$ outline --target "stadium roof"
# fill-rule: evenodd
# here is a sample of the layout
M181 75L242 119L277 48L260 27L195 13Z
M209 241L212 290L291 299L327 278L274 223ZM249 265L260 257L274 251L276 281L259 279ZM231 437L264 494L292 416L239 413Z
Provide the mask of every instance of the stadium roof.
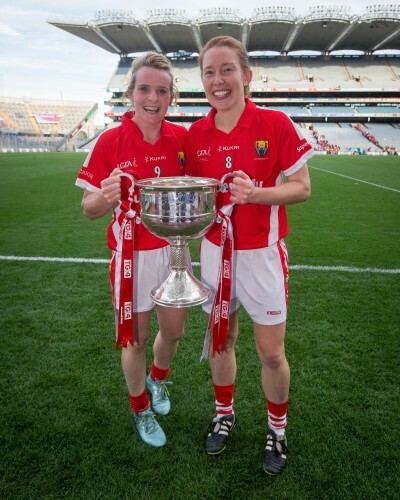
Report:
M372 53L377 50L400 50L400 4L385 4L366 7L365 11L358 15L351 15L347 6L314 6L303 16L297 15L292 7L269 6L255 9L251 18L243 18L237 9L219 8L200 10L197 18L189 19L184 10L168 9L149 10L145 19L136 18L133 11L122 10L105 10L97 12L93 20L86 22L52 18L48 19L48 23L79 37L109 52L123 56L153 50L164 53L184 51L189 53L198 52L209 39L220 34L230 35L241 41L249 52L264 51L284 54L300 51L315 51L328 54L334 51L360 51L364 53Z

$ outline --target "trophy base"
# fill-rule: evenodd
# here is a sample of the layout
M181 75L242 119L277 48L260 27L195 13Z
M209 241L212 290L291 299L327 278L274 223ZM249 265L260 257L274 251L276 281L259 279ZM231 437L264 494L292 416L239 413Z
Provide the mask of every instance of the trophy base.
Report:
M158 287L151 291L151 298L156 304L168 307L183 308L202 304L207 301L211 294L210 290L197 279L193 275L189 270L172 270L167 279Z

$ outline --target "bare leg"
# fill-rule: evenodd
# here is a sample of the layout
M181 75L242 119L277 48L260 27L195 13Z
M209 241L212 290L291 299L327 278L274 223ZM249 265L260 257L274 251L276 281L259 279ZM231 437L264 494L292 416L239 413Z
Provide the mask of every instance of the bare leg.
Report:
M290 370L285 353L284 340L286 328L286 322L276 325L261 325L254 323L254 330L258 355L262 365L261 376L262 384L265 395L267 399L277 404L283 403L288 400L290 380Z
M214 356L210 353L210 363L213 383L220 386L225 386L234 384L237 370L236 364L235 347L238 334L238 313L237 311L230 315L229 328L227 342L227 351L220 354L216 353Z
M121 359L121 363L124 375L129 392L133 396L138 396L143 393L145 388L146 368L146 345L149 333L150 317L150 312L135 313L135 332L137 333L134 346L129 344L127 348L122 348Z
M170 365L174 357L176 351L179 344L179 340L184 336L184 324L187 314L187 308L170 308L161 306L157 306L157 311L158 321L160 329L155 339L153 347L154 358L154 362L157 367L161 369L167 369Z

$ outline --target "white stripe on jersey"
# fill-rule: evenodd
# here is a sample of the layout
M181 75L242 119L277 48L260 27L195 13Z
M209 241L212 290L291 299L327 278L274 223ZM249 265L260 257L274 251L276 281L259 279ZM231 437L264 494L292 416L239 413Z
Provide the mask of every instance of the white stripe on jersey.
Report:
M294 173L298 171L310 158L316 154L316 151L312 149L307 153L300 158L293 166L285 170L285 176L289 176ZM297 125L291 118L291 117L281 110L274 110L280 113L284 114L288 117L292 124L296 132L299 139L303 140L305 139L300 129ZM309 144L308 140L306 144Z
M279 212L279 205L272 205L270 213L270 228L268 236L268 246L270 246L278 241L279 237L279 220L278 216ZM277 178L275 182L275 186L282 185L283 183L283 178L281 172Z
M75 185L90 192L101 194L101 189L100 189L95 186L94 186L87 181L78 178L75 183Z
M299 139L302 140L304 139L304 137L300 129L297 124L293 121L291 117L289 115L289 118L293 125L297 133Z
M286 170L285 171L285 176L289 176L294 173L298 171L302 166L306 164L306 163L310 158L316 154L316 151L312 150L310 150L299 159L293 166Z

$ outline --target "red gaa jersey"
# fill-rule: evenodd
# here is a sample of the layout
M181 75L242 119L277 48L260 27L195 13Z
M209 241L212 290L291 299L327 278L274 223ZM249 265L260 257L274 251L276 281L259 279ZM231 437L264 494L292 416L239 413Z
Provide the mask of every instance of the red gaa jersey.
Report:
M94 147L87 157L84 164L77 177L76 185L91 192L101 193L101 181L109 176L115 168L130 174L136 179L170 176L183 176L184 158L184 144L187 131L184 127L163 120L160 139L153 145L143 140L142 132L132 120L133 112L128 112L123 115L121 125L103 132L99 137ZM141 224L135 224L135 250L149 250L159 248L168 245L168 242L153 235ZM123 216L118 204L113 211L113 218L108 229L108 245L112 250L116 250ZM122 181L122 199L126 199L130 181L123 176ZM139 209L138 191L135 195L135 209Z
M214 117L217 111L213 108L206 117L192 124L188 133L186 147L186 175L221 179L225 174L237 170L242 170L249 176L256 187L272 187L284 183L283 175L289 176L299 170L315 152L288 116L282 112L265 108L259 108L251 101L246 98L246 107L235 128L228 134L215 128ZM241 250L260 248L270 246L288 234L288 226L285 206L277 206L254 204L234 205L231 217L234 235L235 249ZM220 224L215 223L205 236L216 245L220 245ZM218 208L229 203L229 192L218 196Z

